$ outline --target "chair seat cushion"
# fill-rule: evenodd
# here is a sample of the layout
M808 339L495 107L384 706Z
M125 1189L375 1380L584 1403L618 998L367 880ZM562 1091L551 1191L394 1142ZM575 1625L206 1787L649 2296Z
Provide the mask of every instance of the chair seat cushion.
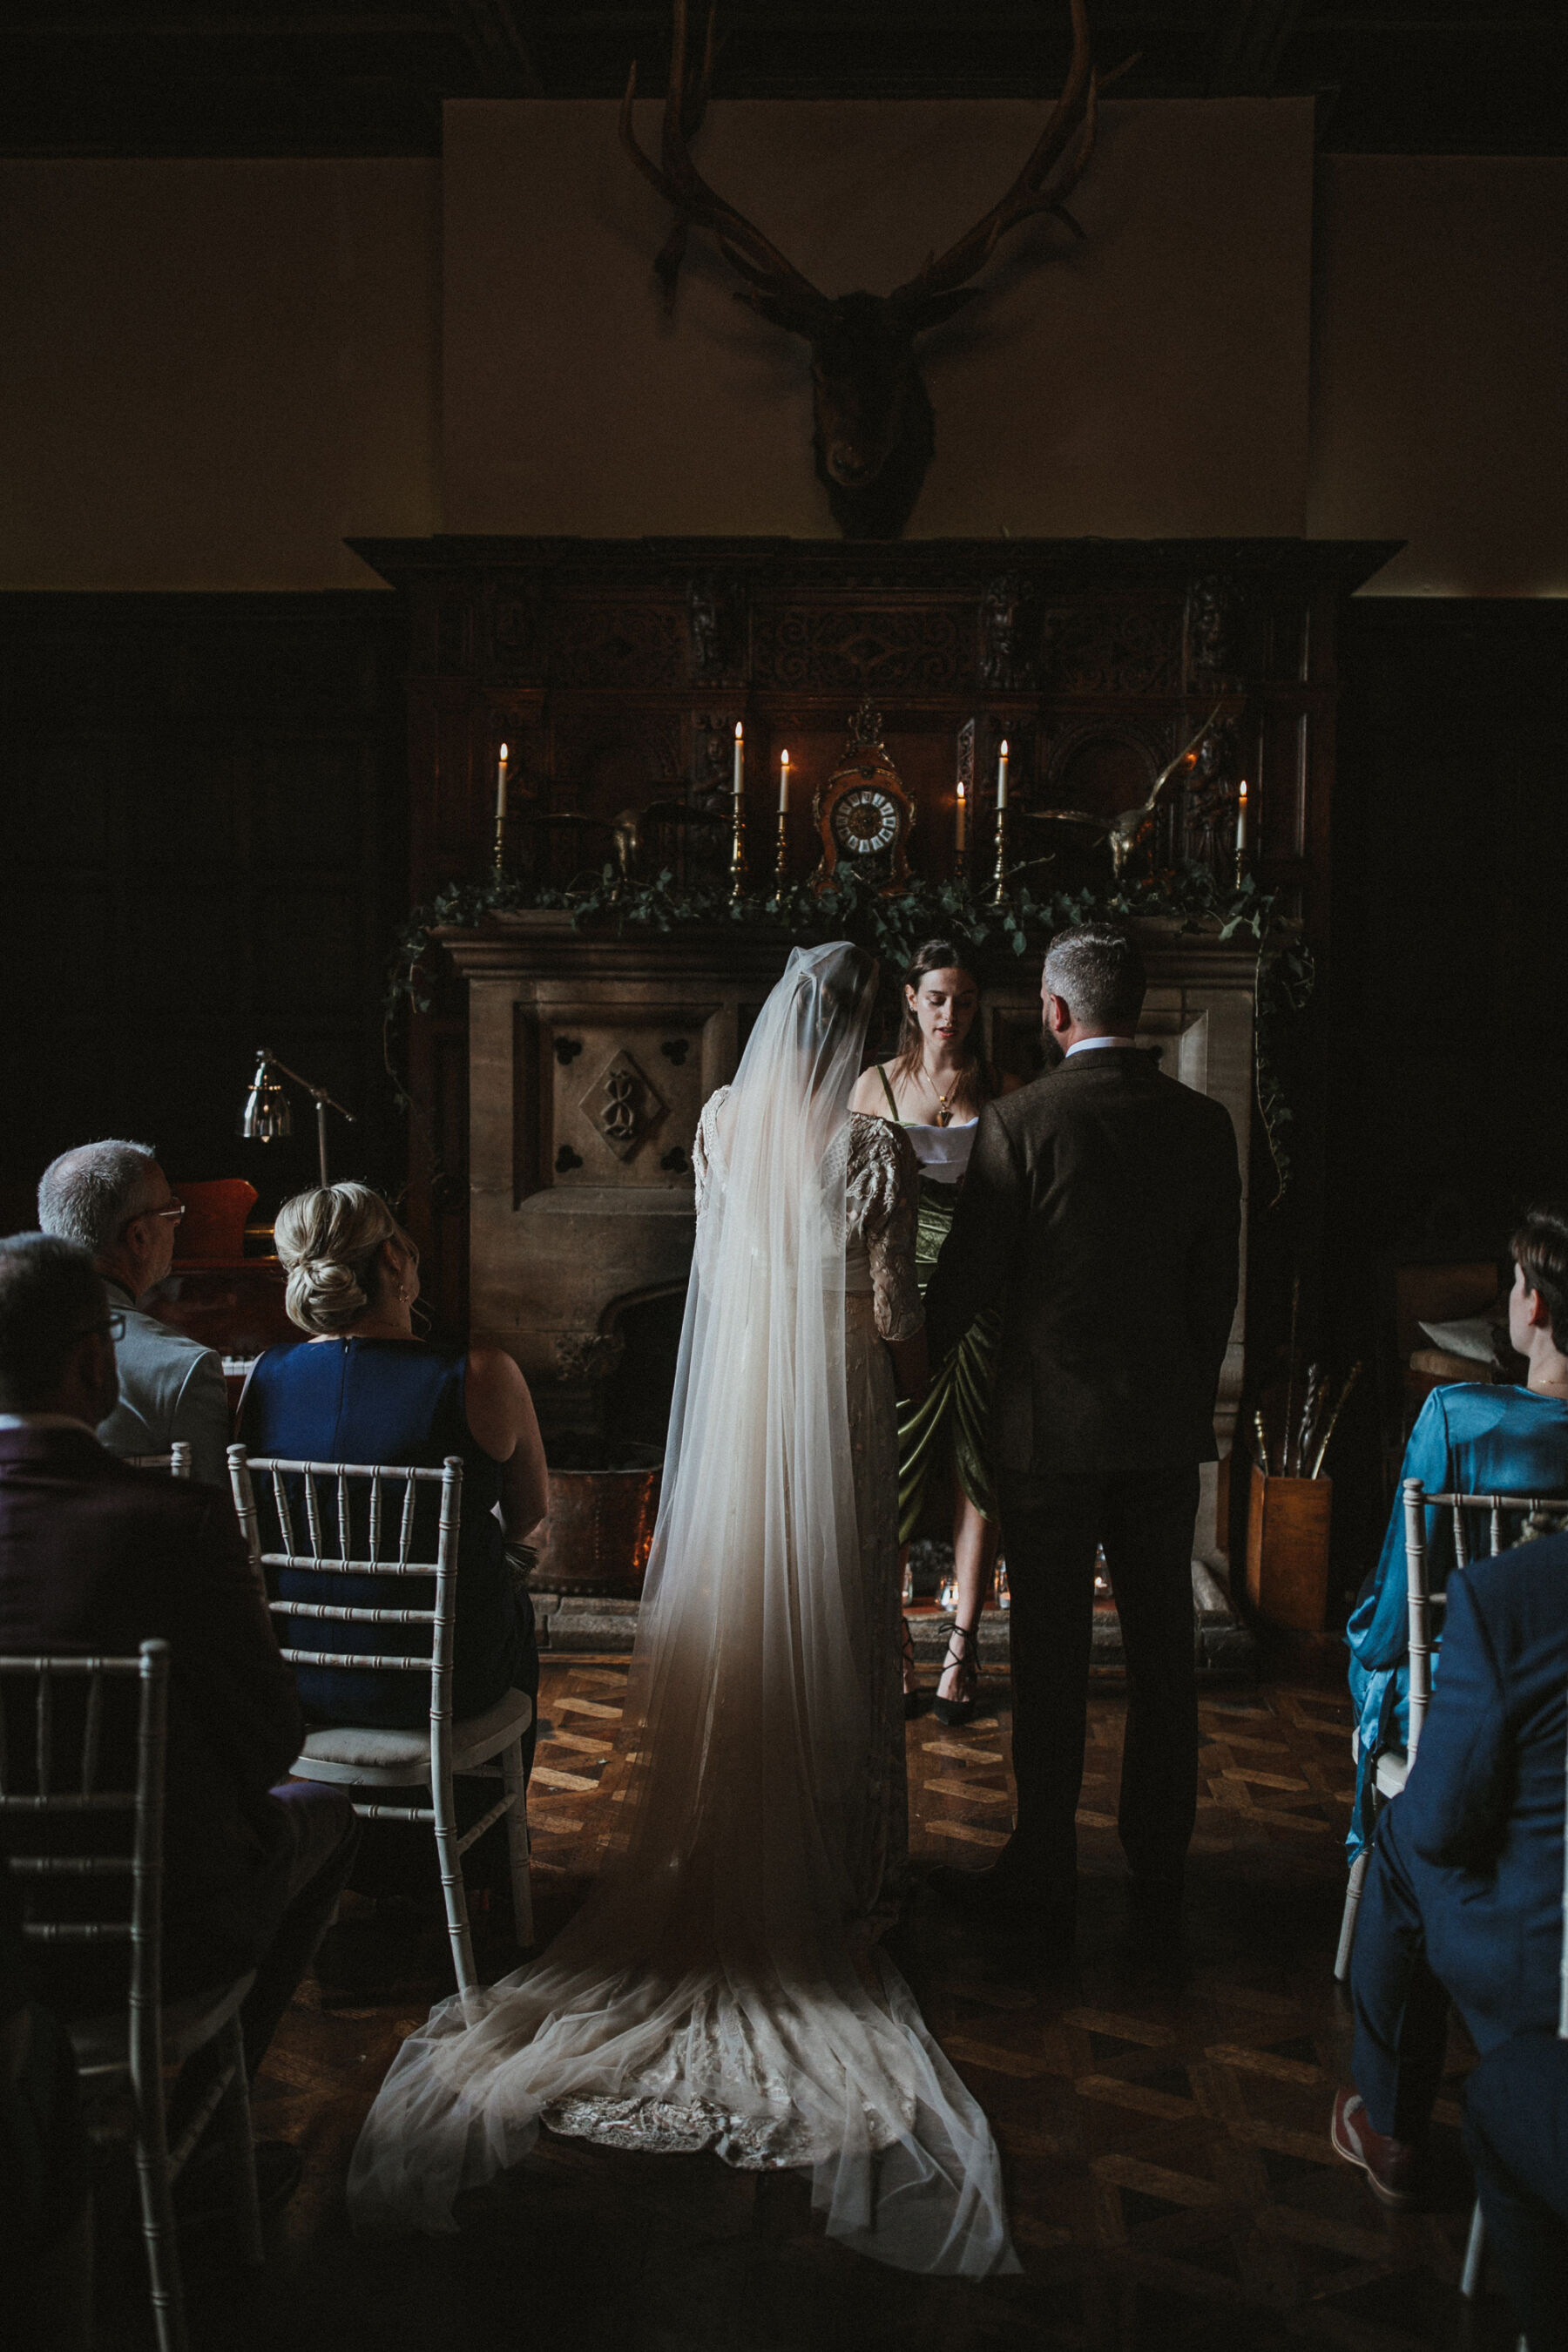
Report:
M309 1778L307 1766L315 1761L350 1769L419 1770L422 1774L429 1766L430 1743L427 1725L416 1730L346 1726L326 1727L308 1734L295 1771ZM465 1757L492 1754L528 1729L532 1718L532 1702L525 1692L511 1690L482 1715L454 1723L452 1736L454 1762L460 1765Z

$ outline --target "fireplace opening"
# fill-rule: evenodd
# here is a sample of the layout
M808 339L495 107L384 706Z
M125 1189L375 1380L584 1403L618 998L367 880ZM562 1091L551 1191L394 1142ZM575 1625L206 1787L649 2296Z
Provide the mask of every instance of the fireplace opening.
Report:
M686 1300L686 1285L681 1285L633 1299L614 1314L610 1328L625 1344L618 1365L603 1388L603 1430L608 1454L629 1446L664 1448L667 1437Z

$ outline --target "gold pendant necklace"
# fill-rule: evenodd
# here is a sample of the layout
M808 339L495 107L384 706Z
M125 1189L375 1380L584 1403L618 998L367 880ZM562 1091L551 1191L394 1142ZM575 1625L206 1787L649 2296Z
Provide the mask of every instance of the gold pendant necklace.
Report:
M923 1073L938 1105L936 1124L942 1129L952 1122L952 1114L949 1106L952 1096L956 1091L959 1080L955 1078L945 1095L938 1090L933 1076L922 1066Z

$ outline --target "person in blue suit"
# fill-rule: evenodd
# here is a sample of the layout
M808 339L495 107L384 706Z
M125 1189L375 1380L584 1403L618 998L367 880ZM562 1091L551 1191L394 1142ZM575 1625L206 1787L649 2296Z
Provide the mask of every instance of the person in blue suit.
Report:
M1531 2352L1568 2352L1568 2040L1524 2034L1499 2046L1473 2071L1466 2085L1465 2137L1486 2224L1489 2256L1495 2263Z
M1338 2093L1331 2124L1334 2147L1364 2170L1378 2199L1394 2207L1418 2202L1423 2147L1442 2071L1450 1999L1483 2058L1518 2034L1552 2034L1558 2021L1563 1917L1565 1764L1568 1760L1568 1534L1555 1534L1458 1570L1450 1577L1443 1670L1407 1785L1379 1816L1360 1910L1350 1979L1354 2018L1353 2086Z
M1568 1212L1546 1207L1529 1213L1510 1244L1517 1270L1508 1306L1510 1344L1530 1364L1526 1386L1454 1383L1438 1388L1427 1398L1407 1444L1400 1479L1419 1478L1429 1492L1509 1492L1568 1497ZM1361 1745L1348 1850L1352 1862L1371 1839L1375 1760L1381 1752L1407 1743L1408 1633L1405 1516L1402 1490L1395 1497L1378 1564L1363 1589L1346 1627L1350 1685ZM1431 1589L1442 1591L1453 1560L1450 1515L1428 1510L1426 1527Z

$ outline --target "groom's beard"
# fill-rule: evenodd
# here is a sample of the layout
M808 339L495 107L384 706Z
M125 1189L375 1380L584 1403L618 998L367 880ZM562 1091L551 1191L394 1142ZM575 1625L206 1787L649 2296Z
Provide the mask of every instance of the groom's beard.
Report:
M1061 1066L1066 1058L1065 1050L1048 1027L1042 1024L1041 1035L1041 1045L1045 1069L1048 1072Z

